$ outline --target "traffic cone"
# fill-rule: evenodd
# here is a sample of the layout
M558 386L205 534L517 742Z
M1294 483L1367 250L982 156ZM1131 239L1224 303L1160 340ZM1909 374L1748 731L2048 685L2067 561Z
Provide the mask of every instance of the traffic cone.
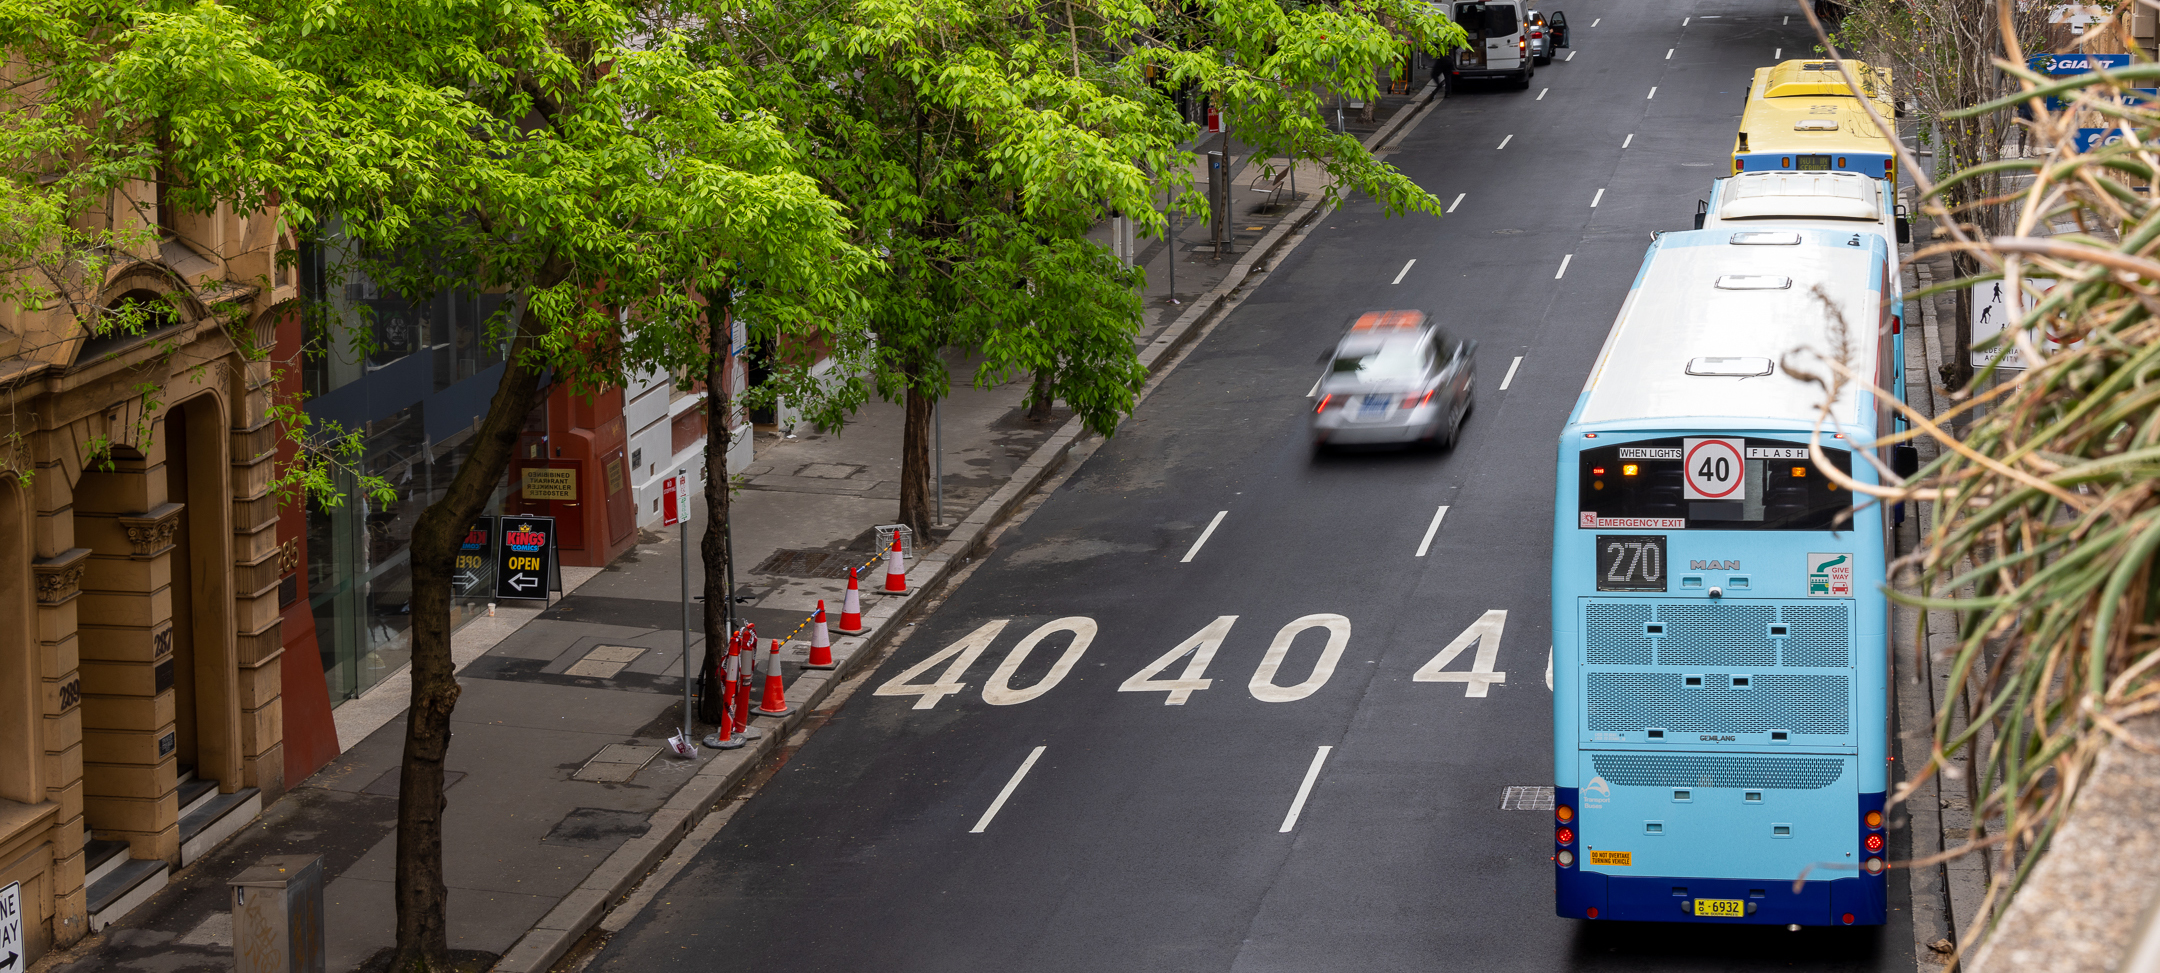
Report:
M751 710L749 682L756 660L756 637L753 625L746 625L742 632L739 648L748 651L739 651L731 656L731 663L735 668L737 691L735 701L733 724L736 734L744 740L756 739L762 736L762 730L748 725Z
M886 577L881 593L888 594L906 594L908 590L900 532L894 531L893 542L887 556Z
M784 717L793 713L795 709L787 704L780 667L781 639L771 639L769 653L766 657L766 666L762 701L756 711L756 715Z
M812 624L812 640L808 659L802 668L808 669L829 670L836 666L832 655L824 602L820 599Z
M741 640L740 633L733 633L729 639L728 650L717 663L721 673L721 725L705 738L706 746L726 750L736 749L745 745L748 739L737 731L734 714L738 692L738 673Z
M862 617L857 572L857 568L851 566L848 581L848 585L843 604L843 612L838 629L843 635L861 635L866 631Z

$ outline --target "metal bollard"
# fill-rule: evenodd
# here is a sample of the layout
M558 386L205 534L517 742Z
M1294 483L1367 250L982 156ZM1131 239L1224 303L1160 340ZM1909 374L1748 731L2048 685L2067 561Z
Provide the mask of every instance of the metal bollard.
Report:
M326 938L324 934L323 874L319 856L267 856L231 880L234 956L236 973L326 973Z

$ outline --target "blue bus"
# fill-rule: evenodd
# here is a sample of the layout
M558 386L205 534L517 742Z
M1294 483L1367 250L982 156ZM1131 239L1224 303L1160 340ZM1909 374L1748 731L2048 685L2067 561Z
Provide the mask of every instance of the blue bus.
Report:
M1881 590L1890 544L1881 508L1827 478L1807 447L1826 392L1791 369L1827 373L1818 357L1833 356L1887 388L1894 380L1887 282L1891 259L1882 235L1824 229L1725 228L1661 234L1651 246L1559 441L1552 588L1555 775L1554 858L1557 914L1578 919L1812 925L1885 923L1889 603ZM1858 454L1888 432L1890 411L1847 384L1821 434L1827 463L1860 483L1880 483L1874 464Z

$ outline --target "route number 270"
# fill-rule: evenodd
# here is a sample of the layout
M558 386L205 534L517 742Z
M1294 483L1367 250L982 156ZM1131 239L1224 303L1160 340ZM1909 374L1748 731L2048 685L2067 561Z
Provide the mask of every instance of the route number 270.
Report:
M1279 629L1248 681L1248 693L1261 702L1293 702L1313 695L1331 679L1350 640L1351 622L1337 614L1311 614L1293 620ZM1035 699L1050 691L1068 675L1095 639L1099 627L1092 618L1075 616L1053 620L1033 630L1010 650L985 682L980 695L990 705L1013 705ZM1222 615L1124 680L1119 692L1164 692L1164 705L1184 705L1194 692L1210 689L1214 680L1204 675L1239 616ZM878 686L874 696L918 696L914 709L930 709L947 696L965 691L964 673L987 651L1011 620L999 619L985 624ZM1494 670L1506 619L1505 610L1486 611L1411 677L1418 682L1461 682L1468 697L1485 697L1491 684L1506 682L1506 673ZM1021 665L1041 644L1062 632L1071 636L1047 673L1031 686L1014 687L1011 682ZM1287 686L1277 681L1299 636L1309 631L1324 633L1318 657L1305 677ZM1474 646L1468 670L1447 668ZM1182 660L1183 666L1174 678L1164 674ZM942 664L945 669L933 678L929 673Z

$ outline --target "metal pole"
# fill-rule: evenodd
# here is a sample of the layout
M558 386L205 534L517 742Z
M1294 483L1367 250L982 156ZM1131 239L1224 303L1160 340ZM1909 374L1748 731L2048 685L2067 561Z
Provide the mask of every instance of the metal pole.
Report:
M686 742L693 739L694 712L692 698L694 684L691 648L691 597L688 541L689 505L686 493L687 479L678 475L676 496L680 549L682 601L682 660L684 679L683 735Z
M943 525L942 502L942 399L933 405L934 440L936 493L935 519L938 525Z

